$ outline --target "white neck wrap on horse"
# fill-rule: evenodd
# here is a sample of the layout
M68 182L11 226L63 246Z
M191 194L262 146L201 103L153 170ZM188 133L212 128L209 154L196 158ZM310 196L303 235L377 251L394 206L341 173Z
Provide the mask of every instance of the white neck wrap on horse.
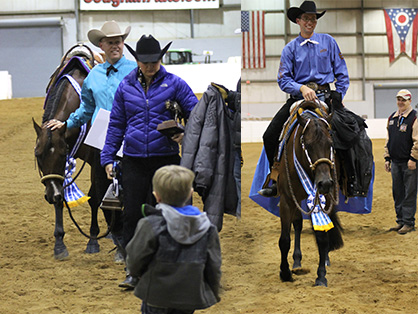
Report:
M301 183L304 188L306 193L308 194L307 203L308 208L311 213L311 218L314 230L317 231L327 231L333 228L334 226L331 220L328 215L323 212L322 208L325 208L326 201L324 195L320 194L319 196L320 204L315 205L314 202L317 191L317 186L313 185L309 177L303 168L300 164L296 156L295 151L295 140L297 132L299 125L297 125L294 135L293 144L293 155L295 167Z

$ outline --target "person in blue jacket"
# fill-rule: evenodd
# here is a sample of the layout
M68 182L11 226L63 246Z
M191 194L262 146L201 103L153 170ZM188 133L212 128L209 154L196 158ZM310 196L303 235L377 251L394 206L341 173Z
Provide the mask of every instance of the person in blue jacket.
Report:
M343 56L334 38L327 34L318 33L314 32L318 19L323 16L325 12L318 13L314 1L304 1L300 7L291 7L287 13L287 17L294 23L299 25L300 29L299 36L287 44L282 52L277 80L280 88L291 96L273 118L263 136L264 147L271 169L274 168L275 156L279 142L279 138L284 124L289 116L289 109L294 102L303 99L309 101L317 99L325 101L325 95L332 95L332 101L333 105L337 103L342 106L341 102L346 93L349 86L349 79L347 67ZM277 195L277 188L275 184L258 192L262 195L268 197ZM331 92L329 84L335 82L336 90Z
M186 119L198 101L196 96L186 82L176 75L167 72L161 64L161 60L171 44L171 42L161 49L159 42L151 35L143 35L137 43L135 52L129 45L125 45L137 61L138 67L128 74L120 84L116 92L111 113L105 144L101 154L101 163L111 179L113 163L123 140L122 179L122 184L124 191L123 232L123 242L121 246L125 247L134 234L137 223L143 217L141 213L141 205L145 203L153 205L157 202L152 194L152 178L156 170L163 166L180 163L179 148L178 144L182 138L182 134L169 137L158 131L157 125L167 120L173 119L172 114L166 107L166 101L173 101L179 104ZM134 288L137 280L128 274L126 278L119 286L130 289Z

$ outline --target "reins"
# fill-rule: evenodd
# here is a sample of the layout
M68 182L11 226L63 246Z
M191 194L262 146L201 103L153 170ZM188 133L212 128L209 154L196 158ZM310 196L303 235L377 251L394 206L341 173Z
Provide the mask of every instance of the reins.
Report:
M90 236L84 232L76 221L72 214L71 208L70 207L64 197L64 203L68 211L70 217L73 222L82 235L91 240L98 240L103 238L109 235L110 232L114 225L115 219L115 212L114 210L112 211L111 222L107 229L107 230L103 235L99 236Z
M70 217L73 222L82 235L83 235L89 239L93 240L97 240L101 239L105 237L110 233L112 228L113 228L115 220L115 215L114 211L112 211L111 222L107 230L103 235L94 237L90 236L83 231L73 216L72 213L70 206L69 206L67 201L63 197L63 201L68 211ZM51 179L56 179L61 180L63 183L65 180L64 176L57 174L53 174L43 175L38 166L38 171L40 175L41 179L40 180L43 184L46 180ZM79 176L84 168L86 161L83 161L83 163L80 169L74 178L67 185L63 186L63 190L64 189L72 184Z

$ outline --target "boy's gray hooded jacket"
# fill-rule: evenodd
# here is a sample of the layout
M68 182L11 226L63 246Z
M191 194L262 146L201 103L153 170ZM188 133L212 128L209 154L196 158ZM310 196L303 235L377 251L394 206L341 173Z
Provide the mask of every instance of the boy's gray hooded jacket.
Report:
M206 308L220 301L219 294L219 288L221 273L221 252L218 234L215 226L211 224L205 213L197 215L185 215L168 205L158 203L157 208L162 212L144 218L139 221L134 236L127 246L127 257L126 262L129 275L141 277L135 289L135 295L150 305L168 308L189 310Z

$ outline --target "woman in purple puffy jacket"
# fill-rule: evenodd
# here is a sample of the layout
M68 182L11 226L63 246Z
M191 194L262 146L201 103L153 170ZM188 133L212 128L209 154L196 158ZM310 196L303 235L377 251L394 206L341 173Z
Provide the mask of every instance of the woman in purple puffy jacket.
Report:
M176 101L181 107L183 115L187 118L198 101L193 92L186 82L177 76L168 72L161 64L161 60L171 44L171 42L161 49L158 41L151 35L143 35L137 43L136 51L127 45L127 47L138 63L138 67L128 74L120 84L116 92L111 113L105 144L101 156L101 163L110 178L112 174L113 163L123 141L122 184L124 191L123 238L122 249L126 246L134 234L137 223L142 218L141 205L145 203L155 205L155 200L152 194L152 178L156 170L162 166L180 163L179 147L183 134L169 137L156 130L157 126L164 121L173 119L172 114L166 107L166 101ZM127 275L126 279L118 286L133 289L138 279Z

